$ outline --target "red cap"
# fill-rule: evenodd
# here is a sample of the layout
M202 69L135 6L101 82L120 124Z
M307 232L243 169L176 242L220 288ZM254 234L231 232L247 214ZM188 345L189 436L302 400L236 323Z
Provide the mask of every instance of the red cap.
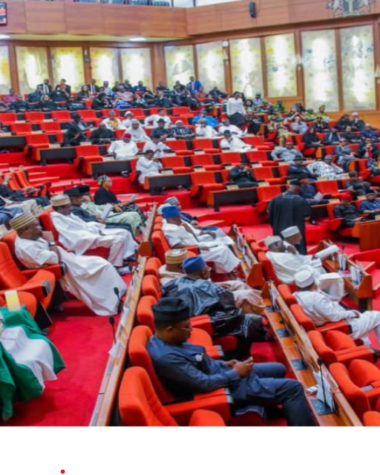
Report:
M132 135L129 133L125 133L124 136L124 138L132 138Z
M352 196L351 193L347 192L346 192L341 195L341 200L348 201L352 200Z
M285 143L288 144L292 144L293 146L293 141L289 139L288 140L287 139Z

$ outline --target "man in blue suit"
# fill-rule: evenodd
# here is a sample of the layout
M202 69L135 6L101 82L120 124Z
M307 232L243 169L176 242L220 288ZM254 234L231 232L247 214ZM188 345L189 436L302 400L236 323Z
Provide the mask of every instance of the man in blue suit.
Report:
M241 405L250 405L271 406L282 405L285 417L289 426L311 426L315 425L305 397L302 385L294 379L285 379L286 367L280 363L268 363L254 364L252 357L242 362L235 360L227 361L215 360L209 357L202 346L190 344L188 340L192 330L188 305L180 298L162 298L158 304L152 306L155 324L155 335L150 338L147 347L156 372L163 385L177 398L191 398L195 395L209 392L221 388L228 387L231 392L235 404Z
M195 79L194 76L189 77L190 81L188 84L188 88L191 92L192 95L196 95L194 94L199 90L202 85L200 81Z

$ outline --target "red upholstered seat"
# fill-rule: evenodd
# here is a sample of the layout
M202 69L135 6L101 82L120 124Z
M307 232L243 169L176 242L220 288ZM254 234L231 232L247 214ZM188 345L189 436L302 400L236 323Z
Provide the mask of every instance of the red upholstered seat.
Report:
M272 263L268 258L265 253L265 252L260 251L257 255L258 261L262 264L265 277L269 280L272 280L275 284L277 286L281 284L281 282L278 278L273 267Z
M158 280L159 276L158 270L162 265L161 260L156 257L152 257L147 260L144 271L145 275L154 275Z
M72 121L71 116L69 111L52 111L51 113L51 117L54 119L61 121Z
M344 320L339 322L332 323L328 323L322 326L316 327L312 319L308 317L299 304L294 304L296 305L291 305L291 310L294 316L300 325L308 332L314 330L316 330L320 332L324 332L330 330L338 330L349 335L351 332L351 328Z
M263 180L273 185L284 183L286 181L282 178L278 177L275 176L275 167L270 167L265 166L261 167L256 167L252 169L254 175L257 180Z
M316 352L320 356L327 367L333 363L340 362L346 365L355 359L363 359L374 363L374 353L364 345L357 345L351 337L339 331L327 331L322 333L317 331L310 331L308 334L310 340Z
M217 144L217 142L212 139L206 138L198 138L193 140L193 148L196 149L201 149L205 151L207 153L218 153L220 152L220 148Z
M330 365L329 369L333 377L344 395L360 419L363 419L364 413L373 410L379 410L380 386L380 371L378 367L368 361L356 359L350 362L347 367L341 363L334 363Z
M195 154L190 157L193 167L200 166L204 168L205 170L210 171L218 170L222 169L222 165L214 163L214 161L212 155L208 154Z
M137 367L126 369L119 391L119 410L123 426L141 426L145 427L162 426L177 426L178 424L165 406L163 406L157 395L145 369ZM218 413L207 410L197 409L190 415L189 426L225 426L223 418Z
M217 183L215 173L211 171L202 171L200 172L195 172L191 174L191 178L193 186L190 191L191 196L195 198L202 203L207 203L208 195L211 191L219 191L224 189L224 183Z
M11 131L19 135L28 134L32 132L32 125L29 123L14 123L10 125L10 127Z
M39 151L40 149L45 148L49 148L49 140L47 134L31 134L26 136L26 140L27 146L30 152L30 158L34 160L38 161L40 160Z
M13 260L7 244L0 242L0 294L3 295L6 290L15 289L15 290L28 292L34 295L37 300L42 303L45 308L48 308L52 298L56 283L56 278L54 274L46 270L41 269L22 271L18 268Z
M363 422L364 426L380 427L380 412L374 411L369 411L364 413L363 418Z
M285 302L289 307L292 305L296 305L297 301L293 294L291 289L288 285L284 284L280 284L279 286L278 284L278 290Z
M281 194L282 190L280 185L272 185L268 186L259 187L256 189L258 202L256 206L258 213L262 214L266 211L268 203L275 197Z
M172 156L168 157L164 157L160 160L164 168L169 168L173 169L173 172L179 174L184 173L188 173L192 172L192 167L186 165L185 160L183 156Z

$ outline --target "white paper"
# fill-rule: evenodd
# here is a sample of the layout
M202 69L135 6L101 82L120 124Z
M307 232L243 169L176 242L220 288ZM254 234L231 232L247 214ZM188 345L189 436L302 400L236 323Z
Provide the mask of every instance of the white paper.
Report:
M331 409L331 411L334 411L335 405L333 397L333 395L329 382L325 379L327 378L323 377L323 387L322 384L322 379L321 374L322 373L313 371L313 374L317 382L318 386L317 398L321 401Z
M324 195L322 193L318 192L314 197L314 200L319 201L321 201L323 199Z
M108 217L110 213L113 209L113 205L111 204L106 204L104 207L101 217L102 220L106 220Z
M120 322L120 324L123 327L127 326L126 325L127 319L129 312L129 307L124 305Z
M113 358L115 358L119 348L120 343L118 340L112 347L109 352L109 355Z
M339 253L338 256L339 269L342 271L346 271L347 261L345 254L341 253Z
M336 253L340 250L339 249L336 245L332 245L316 253L315 256L317 259L321 259L321 260L331 255L332 254Z

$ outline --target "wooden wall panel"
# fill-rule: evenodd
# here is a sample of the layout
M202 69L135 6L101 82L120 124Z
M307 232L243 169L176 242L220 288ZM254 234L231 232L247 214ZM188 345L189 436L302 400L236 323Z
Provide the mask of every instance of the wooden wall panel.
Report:
M65 10L65 3L53 3L49 4L49 8L46 8L46 2L25 2L25 13L28 33L49 34L61 33L66 31Z
M128 12L128 14L125 14L125 5L107 5L107 8L103 8L102 13L104 29L104 34L107 34L113 36L118 32L123 32L124 35L126 31L131 35L141 35L140 20L140 11L138 8Z
M23 33L27 31L26 29L25 2L12 1L7 3L8 19L8 24L1 27L1 32L5 34L6 33Z
M90 34L94 35L104 34L102 11L102 4L96 4L66 3L65 6L66 28L66 32L70 34ZM91 7L91 11L89 11L89 7Z

